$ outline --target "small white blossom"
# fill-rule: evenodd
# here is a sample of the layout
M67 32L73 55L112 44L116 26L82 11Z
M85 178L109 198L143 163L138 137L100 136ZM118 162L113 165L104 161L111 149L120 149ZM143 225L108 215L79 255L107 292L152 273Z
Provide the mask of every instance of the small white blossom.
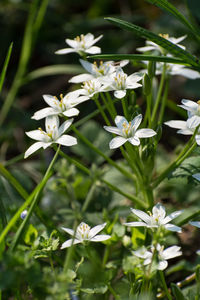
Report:
M141 221L137 222L134 222L124 223L124 225L134 227L144 227L142 226L149 228L157 228L162 226L166 229L171 231L180 232L181 232L181 228L170 223L169 222L180 215L183 211L176 211L167 216L166 215L165 207L159 203L158 203L152 208L152 213L148 214L140 210L131 208L132 213L136 215Z
M104 91L104 89L101 82L98 78L96 78L83 82L81 89L78 89L72 92L71 93L75 95L77 97L81 95L86 97L91 98L95 95L99 93Z
M114 61L112 61L104 62L100 61L99 67L96 62L92 63L89 62L84 60L80 59L80 62L84 69L90 73L88 73L79 75L72 77L69 81L69 82L74 83L78 83L90 80L94 78L99 78L99 79L104 77L109 76L115 72L116 72L117 68L124 66L130 61L126 60L125 60L118 63L114 63Z
M25 153L25 158L26 158L36 151L41 148L45 149L51 145L51 144L56 143L61 145L68 146L76 145L77 143L77 139L69 135L63 135L64 132L69 128L73 121L73 119L70 119L66 121L59 127L59 120L58 116L50 116L45 119L45 122L46 132L44 131L40 128L37 130L26 132L26 135L35 140L38 141L28 148L28 149Z
M195 122L196 126L195 127L199 125L200 123L200 100L196 102L190 100L184 99L182 99L181 103L183 104L179 105L178 106L186 110L188 114L188 118L191 119L191 122Z
M85 223L83 222L77 227L76 231L75 231L71 229L62 227L63 230L69 234L75 238L73 238L68 240L61 245L61 249L63 249L71 246L74 244L82 243L85 241L89 241L98 242L107 240L111 238L111 236L102 234L103 235L96 235L102 230L103 230L106 225L106 223L99 225L96 226L92 228Z
M129 122L122 116L116 116L115 121L115 123L117 127L109 126L104 126L104 129L108 131L109 132L119 135L119 136L112 139L109 144L110 149L114 149L119 147L123 145L127 141L131 143L131 144L135 146L139 146L140 144L140 138L148 138L153 136L157 134L156 133L155 131L151 129L145 128L137 130L142 120L142 116L141 114L137 116L130 122Z
M180 129L176 132L179 134L188 135L193 135L196 128L199 124L195 118L191 118L186 121L178 120L173 120L165 122L164 124L172 128ZM198 129L196 136L195 134L195 139L197 144L200 145L200 129Z
M89 33L85 35L82 34L74 39L67 39L65 40L66 42L71 48L67 48L61 49L55 52L57 54L66 54L70 53L75 52L81 55L84 53L93 54L97 54L101 53L101 48L93 45L100 40L103 36L103 35L98 36L100 37L94 38L94 35L90 33Z
M104 83L105 91L114 91L114 96L119 99L125 97L127 88L128 89L133 89L143 86L137 82L142 79L143 75L138 73L131 74L129 77L125 72L124 74L123 70L119 67L116 72L107 77Z
M76 116L79 114L79 110L74 107L81 103L86 101L90 98L86 96L84 96L78 97L77 95L72 92L64 96L64 98L62 94L60 96L61 100L58 100L58 98L54 96L48 95L43 95L45 102L51 107L47 107L36 112L32 117L32 119L39 120L52 115L63 115L69 117Z
M20 214L21 219L23 219L23 221L26 217L28 212L29 211L25 210Z
M185 66L177 64L166 63L166 74L173 76L177 75L185 77L189 79L196 79L200 78L200 74L199 72L185 67ZM163 70L163 63L159 62L158 62L156 64L156 75L158 75L162 74Z
M144 47L140 47L136 49L140 52L156 51L154 50L156 50L160 52L161 53L166 52L166 50L160 46L153 42L147 40L146 42L146 46ZM169 37L169 35L167 34L160 34L158 35L166 39L172 43L177 45L178 46L183 49L185 49L185 46L178 44L186 38L186 36L182 36L178 38L173 37Z
M149 251L144 247L141 248L136 251L133 251L133 254L138 257L142 259L144 259L143 264L143 265L147 265L151 263L153 258L153 254L156 250L156 255L154 256L158 258L157 259L156 265L153 265L155 269L162 270L166 269L168 265L168 264L167 260L182 255L182 253L180 250L181 248L177 246L173 246L169 247L166 249L165 250L163 245L162 247L159 243L158 245L157 243L156 248L153 246L151 247L151 251Z

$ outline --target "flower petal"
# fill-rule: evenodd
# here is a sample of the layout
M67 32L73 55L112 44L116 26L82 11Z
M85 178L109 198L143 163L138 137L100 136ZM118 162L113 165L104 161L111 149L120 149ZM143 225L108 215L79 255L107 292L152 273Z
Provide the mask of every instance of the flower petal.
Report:
M103 235L99 235L92 237L94 238L92 238L89 240L95 242L104 241L109 239L112 237L109 235L105 235L101 234Z
M87 53L92 54L97 54L101 53L101 48L96 46L93 46L88 49L84 51Z
M176 218L181 214L183 213L183 210L179 210L181 211L176 211L172 213L166 217L165 218L163 221L163 224L166 224L175 218Z
M123 223L123 225L133 227L147 227L147 224L143 222L129 222L127 223Z
M44 141L49 139L50 141L50 139L46 134L46 133L41 130L31 130L33 131L25 132L27 136L33 139L41 142L46 142Z
M142 128L144 129L140 129L136 131L135 135L140 138L147 138L152 137L157 134L154 130L146 128Z
M142 220L147 224L151 223L151 217L146 213L140 210L131 208L131 212L141 219Z
M133 136L135 137L128 138L128 141L134 146L139 146L140 145L140 141L138 137L137 136Z
M45 125L46 129L47 132L57 130L59 126L59 120L58 116L54 115L52 116L50 116L46 117L45 121Z
M93 73L93 69L94 65L91 63L85 60L81 59L79 60L84 69L88 71L89 73Z
M72 118L68 120L63 123L59 128L58 133L59 131L59 136L61 136L71 125L74 119Z
M91 239L93 237L102 230L103 230L106 225L106 223L104 223L99 225L98 225L94 227L91 229L90 230L89 235L89 239Z
M159 270L163 270L167 268L168 264L169 263L165 260L161 260L163 261L159 261L157 269Z
M70 48L65 48L63 49L58 50L54 53L60 55L71 53L76 52L78 52L74 49Z
M140 114L136 116L131 122L131 127L133 128L134 126L134 130L135 132L141 123L142 121L142 114Z
M90 80L94 78L91 74L80 74L82 75L78 75L71 78L68 82L71 83L79 83Z
M69 135L63 135L59 137L56 141L56 143L66 146L72 146L77 144L77 140L76 138Z
M47 117L48 116L60 114L58 113L60 112L50 107L48 107L43 109L42 109L34 113L34 115L30 118L37 120L39 120Z
M199 126L200 122L200 116L194 115L187 120L187 127L190 128L197 128L195 127Z
M81 243L83 242L77 239L72 240L74 239L72 239L70 239L66 241L62 244L60 249L63 249L71 246L79 243Z
M75 235L75 234L74 230L68 228L62 227L60 228L69 234L73 236Z
M200 181L200 173L195 173L197 174L193 174L192 177L199 181Z
M171 224L166 224L164 227L168 230L175 232L177 232L181 233L182 231L183 230L179 227L175 225Z
M41 142L37 142L35 143L29 147L25 153L24 158L26 158L31 155L31 154L35 152L42 147L43 147L43 143Z
M79 114L79 110L75 108L70 108L72 109L69 109L63 112L62 114L68 117L77 116Z
M122 125L126 124L127 127L129 124L125 117L118 115L116 116L114 121L116 125L120 130L120 131L125 127Z
M43 98L47 104L51 107L55 109L58 109L58 105L59 107L60 102L57 98L51 95L43 95Z
M122 133L120 129L116 127L110 126L103 126L104 129L109 132L119 135L123 134Z
M200 221L190 221L189 223L194 226L200 228Z
M121 98L125 97L126 93L126 90L117 90L115 91L114 92L114 96L119 99L123 99Z
M111 140L109 144L110 149L114 149L119 147L123 145L127 140L126 138L119 136L120 137L116 137Z
M175 120L170 120L172 121L168 121L164 123L166 125L172 128L183 129L187 129L186 122L187 121Z

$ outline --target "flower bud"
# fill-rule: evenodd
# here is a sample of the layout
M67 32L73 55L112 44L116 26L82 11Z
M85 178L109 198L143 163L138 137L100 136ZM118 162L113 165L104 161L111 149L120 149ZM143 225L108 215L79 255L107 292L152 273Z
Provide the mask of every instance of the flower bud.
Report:
M25 210L20 214L21 219L23 219L23 221L26 217L28 212L29 211Z

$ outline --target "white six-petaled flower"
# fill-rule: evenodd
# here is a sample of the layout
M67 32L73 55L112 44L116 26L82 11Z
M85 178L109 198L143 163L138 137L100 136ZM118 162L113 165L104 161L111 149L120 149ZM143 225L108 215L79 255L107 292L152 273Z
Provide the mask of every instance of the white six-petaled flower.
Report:
M143 264L144 265L149 265L154 257L154 252L156 253L155 258L156 256L157 260L155 264L153 265L155 269L162 270L166 269L168 265L168 264L167 260L182 255L182 253L180 250L181 248L177 246L172 246L165 249L164 250L164 246L161 246L159 243L158 245L157 243L156 248L153 246L151 247L151 251L149 251L144 247L133 252L134 255L142 259L144 259Z
M82 86L81 84L81 89L78 89L72 92L71 93L75 95L77 97L81 96L79 95L85 96L89 98L93 98L93 96L101 92L104 92L104 89L102 84L99 78L93 78L93 79L83 82Z
M162 204L158 203L152 208L152 213L148 214L140 210L131 208L132 213L138 217L141 221L137 222L134 222L124 223L124 225L134 227L140 227L157 228L162 226L166 229L171 231L180 232L181 232L181 228L170 223L169 222L180 215L183 211L176 211L167 216L166 215L165 207Z
M127 141L131 143L132 145L136 146L140 145L140 138L148 138L153 136L157 134L154 130L146 128L141 129L137 130L142 120L142 116L141 114L137 116L130 122L129 122L122 116L116 116L115 121L115 123L117 127L109 126L104 126L104 129L108 131L109 132L119 135L119 136L112 139L109 144L110 149L114 149L119 147L123 145Z
M117 68L125 66L129 62L128 60L120 61L118 64L113 61L102 62L101 60L98 66L96 62L92 63L81 59L80 60L81 65L90 73L87 73L75 76L70 79L69 82L74 83L78 83L90 80L94 78L98 78L101 79L111 75L112 74L116 72Z
M141 52L155 51L156 50L160 52L161 53L166 52L166 50L162 48L162 47L151 41L147 40L146 42L146 46L137 48L138 51ZM158 35L166 39L172 43L177 45L178 46L183 49L185 49L185 46L178 44L186 38L186 36L182 36L178 38L172 37L171 37L167 34L160 34Z
M32 117L32 119L39 120L52 115L63 115L69 117L76 116L79 114L79 110L74 107L81 103L86 101L90 98L86 96L78 96L72 92L71 92L69 93L63 97L62 93L60 96L60 100L59 101L57 97L50 95L43 95L43 97L45 101L49 106L36 112Z
M66 54L70 53L75 52L81 55L84 53L92 54L96 54L101 53L101 48L93 45L101 39L103 35L98 36L100 37L94 38L94 35L90 33L88 33L85 35L81 34L81 35L72 40L73 39L67 39L65 40L66 42L71 48L67 48L61 49L55 52L57 54Z
M102 230L103 230L106 225L106 223L98 225L92 228L85 223L83 222L79 224L79 225L75 231L71 229L62 227L63 230L72 236L73 236L73 238L66 241L61 245L61 249L63 249L71 246L74 244L82 243L85 241L89 241L98 242L107 240L111 238L111 236L102 234L103 235L96 235Z
M51 144L56 143L61 145L68 146L76 145L77 143L77 139L69 135L63 135L64 132L69 128L73 121L73 119L70 119L66 121L59 127L59 120L58 116L50 116L45 119L45 122L46 132L44 131L40 128L37 130L26 132L27 136L37 141L38 141L28 148L28 149L25 153L25 158L26 158L36 151L41 148L45 149L51 145Z
M193 135L197 126L199 125L198 119L194 118L190 118L186 121L178 120L173 120L165 122L164 124L172 128L180 129L176 132L179 134L188 135ZM197 144L200 145L200 129L198 129L197 132L196 136L195 134L195 139Z
M138 81L142 80L143 74L135 73L128 76L126 73L125 74L121 68L122 67L118 67L116 72L107 77L104 83L105 92L106 91L114 91L114 96L119 99L125 97L127 88L128 89L134 89L142 86Z
M188 118L191 119L190 123L192 123L196 125L195 127L199 125L200 123L200 100L196 102L186 99L182 99L181 103L183 104L179 105L178 106L186 110L188 114Z

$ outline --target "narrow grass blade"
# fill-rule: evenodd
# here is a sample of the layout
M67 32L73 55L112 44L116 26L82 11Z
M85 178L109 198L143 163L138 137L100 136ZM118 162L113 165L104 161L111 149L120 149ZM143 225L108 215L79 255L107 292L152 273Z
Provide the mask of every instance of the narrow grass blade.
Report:
M5 78L6 73L10 58L12 52L13 44L14 43L11 43L7 52L6 58L4 63L0 77L0 94L1 92Z
M128 60L147 61L151 61L160 62L171 63L175 64L188 65L184 60L174 57L158 56L151 55L133 54L103 54L99 55L95 55L88 57L93 59L118 60L124 60L128 59Z
M105 19L114 24L126 30L134 33L144 38L152 41L168 51L170 53L177 57L179 57L184 60L187 63L200 68L199 60L194 56L188 52L184 50L178 46L172 43L166 39L158 35L154 34L154 33L136 25L130 23L126 21L115 18L107 17L109 18L105 18Z

